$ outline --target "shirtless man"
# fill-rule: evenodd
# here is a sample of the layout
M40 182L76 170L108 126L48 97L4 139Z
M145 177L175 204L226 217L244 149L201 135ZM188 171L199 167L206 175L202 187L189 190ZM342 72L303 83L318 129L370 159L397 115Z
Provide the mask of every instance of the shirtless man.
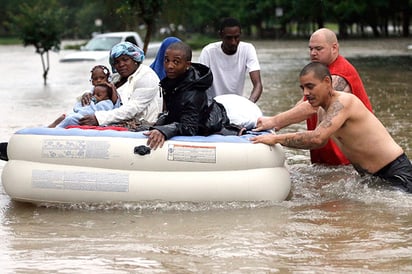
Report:
M361 79L357 71L339 52L339 44L335 33L329 29L321 28L314 32L310 37L308 46L310 58L312 62L319 62L327 66L332 76L332 85L335 90L351 93L358 97L369 110L372 111L371 103L365 90ZM317 109L312 107L303 97L294 107L289 110L271 117L263 117L259 118L263 124L271 123L271 127L277 130L298 121L303 121L303 117L307 117L307 129L312 130L316 128L318 120L317 113ZM311 163L315 163L331 165L346 165L351 164L333 141L329 140L326 145L321 148L310 150Z
M401 147L395 142L381 122L368 110L358 97L351 94L334 90L332 86L332 77L327 67L318 62L312 62L304 67L300 74L300 85L303 95L310 105L318 109L318 115L320 122L315 129L296 133L262 135L251 138L254 143L262 143L273 145L277 143L289 147L303 149L311 149L320 148L326 144L329 138L333 139L355 168L361 175L365 173L380 177L390 182L395 186L412 193L412 165ZM258 122L257 130L270 129Z

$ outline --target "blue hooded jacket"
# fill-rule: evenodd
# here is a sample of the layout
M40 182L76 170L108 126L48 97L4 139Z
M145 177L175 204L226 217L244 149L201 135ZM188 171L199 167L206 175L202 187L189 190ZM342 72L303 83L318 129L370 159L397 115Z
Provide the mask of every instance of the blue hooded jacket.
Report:
M150 67L155 71L161 81L166 75L166 73L164 67L164 58L166 49L172 44L176 42L180 42L181 40L175 37L168 37L163 40L154 60Z

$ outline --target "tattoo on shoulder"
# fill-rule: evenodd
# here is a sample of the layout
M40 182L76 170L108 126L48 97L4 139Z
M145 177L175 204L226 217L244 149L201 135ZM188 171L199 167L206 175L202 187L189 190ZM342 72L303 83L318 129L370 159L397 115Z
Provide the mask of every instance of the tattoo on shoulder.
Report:
M339 100L339 99L334 102L333 102L326 113L325 117L319 125L320 126L324 128L330 127L332 124L332 119L338 115L340 111L344 108L343 104L342 104Z
M346 80L343 78L339 76L336 76L333 87L335 90L340 91L350 92L350 88Z

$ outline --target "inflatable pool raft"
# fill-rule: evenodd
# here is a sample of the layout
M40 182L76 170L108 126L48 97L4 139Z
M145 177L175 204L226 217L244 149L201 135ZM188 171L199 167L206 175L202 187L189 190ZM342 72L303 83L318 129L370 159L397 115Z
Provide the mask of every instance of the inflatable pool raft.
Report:
M8 145L8 153L9 161L5 164L1 178L6 193L14 200L35 203L86 203L135 202L152 200L175 201L281 201L287 198L291 187L290 176L285 163L285 156L281 145L269 146L261 144L253 144L248 141L251 135L235 136L214 135L206 137L198 136L177 136L165 142L163 148L151 151L146 145L147 138L141 133L125 131L45 128L32 128L21 130L12 135Z

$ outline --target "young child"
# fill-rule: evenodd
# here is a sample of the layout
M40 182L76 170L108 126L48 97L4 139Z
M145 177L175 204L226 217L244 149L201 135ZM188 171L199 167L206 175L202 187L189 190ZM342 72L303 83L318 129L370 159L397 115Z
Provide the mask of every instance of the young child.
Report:
M77 102L73 108L73 112L63 117L65 118L54 127L60 127L64 128L71 125L79 125L79 119L86 115L92 114L96 111L102 111L114 109L114 105L111 98L112 98L113 89L108 83L102 83L95 85L92 98L90 105L82 106L81 102ZM59 120L58 118L55 122Z
M92 91L88 93L90 93L91 100L89 105L83 105L80 98L73 108L73 112L68 115L63 114L59 117L52 123L47 127L66 127L70 125L79 125L79 119L85 115L92 114L98 110L109 110L114 108L114 104L117 100L117 92L114 86L110 82L110 72L108 68L102 65L98 65L93 67L91 71L91 78L90 80L93 86Z

